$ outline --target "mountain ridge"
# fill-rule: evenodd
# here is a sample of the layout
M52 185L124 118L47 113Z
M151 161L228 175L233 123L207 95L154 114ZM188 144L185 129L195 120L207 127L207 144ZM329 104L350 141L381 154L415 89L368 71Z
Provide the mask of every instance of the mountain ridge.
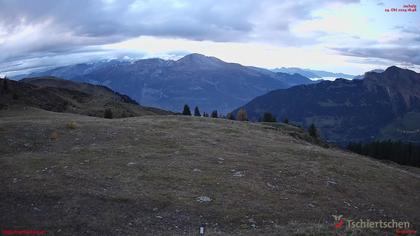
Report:
M215 109L224 114L258 96L279 88L285 88L304 83L313 83L311 80L300 75L277 74L266 69L245 66L235 63L228 63L216 58L198 54L189 54L177 60L149 59L138 60L133 62L113 61L95 64L78 64L54 69L34 74L31 76L55 76L65 79L103 85L123 94L127 94L142 105L156 107L167 110L180 111L185 103L193 107L197 106L203 111L209 113Z
M413 71L394 67L390 67L382 73L371 72L366 74L364 80L354 80L338 79L334 81L325 81L311 85L301 85L286 89L279 89L258 97L243 106L247 111L250 118L256 121L265 112L271 112L280 119L287 118L305 127L314 122L326 139L332 142L342 144L352 141L371 141L377 139L398 139L409 142L420 142L420 133L414 132L404 134L398 130L408 131L420 129L420 120L407 123L405 116L409 115L413 121L420 111L420 74Z

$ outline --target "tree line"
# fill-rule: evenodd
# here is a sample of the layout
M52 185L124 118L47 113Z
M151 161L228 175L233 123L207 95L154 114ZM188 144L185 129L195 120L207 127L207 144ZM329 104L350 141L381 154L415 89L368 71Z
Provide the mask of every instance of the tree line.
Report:
M227 113L227 115L225 116L220 116L217 111L217 110L212 111L209 116L209 114L205 112L204 111L202 115L199 109L197 105L194 109L194 115L192 116L204 117L219 118L223 118L231 120L244 121L248 121L248 116L246 111L244 108L240 108L236 115L232 113ZM271 113L269 112L265 112L258 120L258 122L277 122L277 118ZM316 127L314 123L312 123L308 128L308 134L314 138L318 138L319 137L318 130ZM186 103L183 108L182 115L191 116L193 115L192 114L190 108ZM288 118L283 119L283 123L288 124L289 124L289 122Z
M378 159L385 160L389 160L395 162L399 164L420 167L420 145L412 143L406 143L399 141L385 140L387 141L376 141L368 143L352 142L347 145L347 149L351 151L359 154L373 157Z
M205 112L202 113L204 114L201 114L199 108L196 106L194 109L194 114L193 116L203 117L220 118L225 118L230 120L247 121L248 121L248 118L246 110L243 108L242 108L237 112L236 116L232 113L227 113L227 115L225 116L219 114L217 110L214 110L209 114ZM187 104L185 104L181 115L192 116L192 114L190 108Z

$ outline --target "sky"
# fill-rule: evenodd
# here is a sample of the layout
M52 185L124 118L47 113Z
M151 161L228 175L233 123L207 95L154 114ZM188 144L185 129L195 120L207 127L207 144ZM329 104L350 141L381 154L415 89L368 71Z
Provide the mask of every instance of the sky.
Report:
M420 6L420 0L238 0L233 1L219 0L45 0L41 1L25 0L0 0L0 75L14 75L66 65L105 59L137 59L158 57L175 60L189 53L199 53L220 58L225 61L266 68L287 67L299 67L347 73L357 75L373 69L383 69L392 65L408 68L420 72L420 12L395 12L390 9L409 9L403 5Z

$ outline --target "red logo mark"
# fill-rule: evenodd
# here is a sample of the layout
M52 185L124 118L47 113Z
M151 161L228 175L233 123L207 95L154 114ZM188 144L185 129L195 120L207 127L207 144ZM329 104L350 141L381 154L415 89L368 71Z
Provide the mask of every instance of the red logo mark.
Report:
M339 222L335 224L335 228L338 229L340 229L344 224L344 220L342 219L341 218Z

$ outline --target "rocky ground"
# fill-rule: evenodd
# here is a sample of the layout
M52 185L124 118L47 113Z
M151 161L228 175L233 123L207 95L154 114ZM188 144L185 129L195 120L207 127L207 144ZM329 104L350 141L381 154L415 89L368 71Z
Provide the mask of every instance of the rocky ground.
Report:
M0 229L20 229L47 230L48 235L198 235L200 225L205 227L206 235L393 235L395 230L362 230L343 228L336 230L333 215L341 214L347 219L392 220L410 221L413 229L420 230L420 175L418 169L402 167L394 164L384 163L333 148L326 148L310 143L299 129L286 125L271 126L267 125L218 119L177 116L148 116L118 119L105 119L72 114L48 112L40 109L28 108L0 111Z

